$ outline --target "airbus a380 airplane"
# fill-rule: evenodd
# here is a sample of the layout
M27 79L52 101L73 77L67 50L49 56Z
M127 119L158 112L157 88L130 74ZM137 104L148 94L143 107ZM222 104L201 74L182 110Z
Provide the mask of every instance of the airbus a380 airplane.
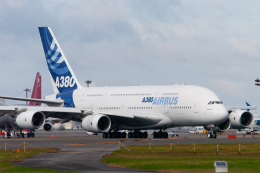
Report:
M232 122L237 122L242 125L241 121L242 117L249 119L248 115L243 116L244 112L235 114L235 120L230 120L228 111L216 94L209 89L197 86L187 85L156 86L112 87L91 87L85 88L80 85L56 39L50 28L46 27L40 27L39 30L55 94L48 96L45 100L37 99L26 99L22 98L0 97L10 99L25 100L45 103L51 107L28 107L21 109L16 112L12 111L20 124L37 128L43 125L47 117L61 118L68 120L74 120L82 122L82 127L89 132L102 133L104 138L127 137L125 132L120 133L119 130L129 130L128 138L147 137L147 132L141 132L141 130L157 129L160 131L153 133L154 138L167 138L168 134L165 129L178 126L210 126L214 125L213 138L217 129L221 130L225 130L229 129Z

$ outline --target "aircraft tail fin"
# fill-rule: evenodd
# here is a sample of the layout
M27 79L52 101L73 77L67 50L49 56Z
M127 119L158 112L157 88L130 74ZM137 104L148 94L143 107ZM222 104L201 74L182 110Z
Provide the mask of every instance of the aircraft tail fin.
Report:
M245 102L247 106L252 106L247 102Z
M32 93L31 98L40 99L41 99L41 76L39 72L37 72L35 80L33 89ZM30 101L29 106L34 106L41 105L41 103L37 102L39 103L35 102L31 102Z
M43 47L47 63L51 77L55 95L56 94L69 92L81 87L67 60L61 48L52 31L51 28L47 27L39 27L39 30Z

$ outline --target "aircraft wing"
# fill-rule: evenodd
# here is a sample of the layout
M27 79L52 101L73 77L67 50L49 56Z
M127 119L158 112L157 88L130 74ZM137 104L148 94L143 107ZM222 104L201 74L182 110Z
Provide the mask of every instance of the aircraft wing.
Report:
M66 107L54 107L32 106L0 106L0 116L6 114L6 113L13 117L15 117L22 112L29 111L36 111L43 112L47 118L49 117L70 120L80 121L86 116L90 114L93 114L91 111L82 109ZM133 114L125 112L119 112L115 113L111 112L94 112L95 115L96 114L102 114L106 115L112 119L117 123L130 124L135 124L139 122L142 124L144 123L148 125L152 124L156 124L162 120L163 116L159 114L157 114L133 113Z
M255 106L226 106L226 108L228 111L232 111L240 109L241 110L249 110L247 111L251 110L255 110L258 108Z
M34 111L41 112L45 114L46 118L51 117L65 119L70 120L81 121L82 116L85 117L87 112L85 111L87 110L81 110L76 108L60 107L52 107L34 106L0 106L0 116L5 115L3 114L8 114L13 117L15 117L21 113L23 112L30 111Z
M39 99L26 98L14 97L4 96L0 96L0 98L14 100L24 101L28 101L35 102L44 103L49 106L62 106L64 102L62 99L51 100Z

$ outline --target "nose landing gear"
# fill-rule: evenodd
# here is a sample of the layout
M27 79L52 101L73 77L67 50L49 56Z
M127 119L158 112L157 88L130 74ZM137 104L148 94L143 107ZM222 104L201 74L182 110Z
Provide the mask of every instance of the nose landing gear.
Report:
M212 131L208 133L208 138L217 138L217 134L216 131Z

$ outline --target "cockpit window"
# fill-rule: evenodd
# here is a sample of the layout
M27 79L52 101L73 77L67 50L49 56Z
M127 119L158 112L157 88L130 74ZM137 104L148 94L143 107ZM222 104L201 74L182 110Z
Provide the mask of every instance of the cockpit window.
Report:
M211 101L207 104L209 105L214 104L223 104L223 102L221 101Z

